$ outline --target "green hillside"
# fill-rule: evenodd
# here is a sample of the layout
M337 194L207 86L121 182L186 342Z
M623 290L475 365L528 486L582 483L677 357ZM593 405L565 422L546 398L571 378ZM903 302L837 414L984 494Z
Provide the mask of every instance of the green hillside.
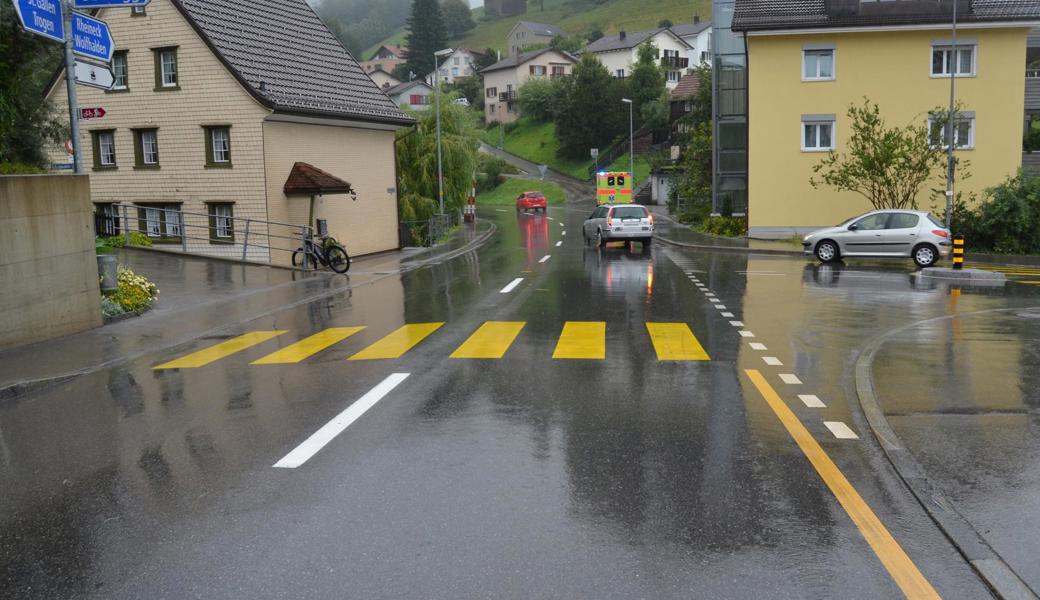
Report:
M451 41L451 45L479 49L489 47L506 52L506 35L518 21L523 20L556 25L569 34L582 34L599 27L607 36L623 29L627 31L638 31L655 27L660 20L668 19L675 23L691 22L694 14L699 14L703 20L710 16L710 2L706 0L610 0L599 5L592 0L544 0L544 10L540 10L538 0L528 0L528 14L485 22L482 8L475 9L474 16L478 26L461 39ZM366 58L382 44L404 44L405 31L403 27L389 38L367 49L364 54Z

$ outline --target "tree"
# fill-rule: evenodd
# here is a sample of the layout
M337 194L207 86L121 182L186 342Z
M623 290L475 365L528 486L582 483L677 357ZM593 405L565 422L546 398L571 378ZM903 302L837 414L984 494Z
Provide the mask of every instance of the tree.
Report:
M630 87L634 104L633 108L637 125L643 123L643 107L661 97L666 88L664 74L656 63L660 51L650 42L646 42L637 49L637 61L632 68Z
M456 78L452 84L445 86L445 90L449 92L456 92L462 97L466 98L469 102L471 106L483 110L484 106L484 91L482 79L476 75Z
M341 22L336 17L327 17L323 19L326 26L331 32L351 55L360 60L363 49L357 39L352 33L342 26Z
M579 36L573 36L555 35L550 44L551 48L572 54L576 54L585 46L585 41Z
M660 20L656 26L660 28L671 27L673 26L673 22L669 19L665 18Z
M43 99L44 88L61 60L61 45L23 31L11 3L3 2L0 6L0 170L22 170L18 165L45 166L47 162L45 146L50 143L59 143L69 136L66 117Z
M626 89L625 80L615 79L598 59L590 53L585 53L574 68L572 76L559 80L559 105L554 116L557 137L560 143L559 154L567 158L585 158L592 147L605 147L623 132L627 132L628 122L628 111L620 101Z
M475 56L474 61L474 69L478 72L487 67L499 61L498 60L498 55L497 51L491 48L487 48L482 51L482 53Z
M875 209L905 209L917 207L917 197L922 186L940 168L945 167L946 155L941 146L930 144L928 128L922 125L908 125L904 127L887 127L881 116L879 107L865 98L862 106L850 105L847 114L851 123L851 132L844 153L830 152L814 167L810 182L814 189L826 185L838 190L854 192L868 199Z
M650 129L662 129L669 126L671 118L671 100L669 92L666 89L658 98L643 104L640 113L643 125Z
M690 129L679 167L679 176L669 192L669 201L672 212L676 214L681 221L699 223L710 215L712 204L713 147L712 126L711 121L704 121L695 125Z
M467 4L462 0L443 0L441 7L443 21L448 38L455 39L460 37L469 31L475 28L476 24L473 19L471 10Z
M551 80L543 78L531 78L519 88L519 104L522 115L538 121L549 121L553 118L559 85L557 84L558 80Z
M446 37L440 7L437 0L414 0L410 17L407 22L408 32L406 39L408 48L407 53L407 67L419 77L424 77L434 71L434 53L446 47Z
M593 42L604 37L604 33L601 28L597 27L592 28L587 35L587 39L589 43Z

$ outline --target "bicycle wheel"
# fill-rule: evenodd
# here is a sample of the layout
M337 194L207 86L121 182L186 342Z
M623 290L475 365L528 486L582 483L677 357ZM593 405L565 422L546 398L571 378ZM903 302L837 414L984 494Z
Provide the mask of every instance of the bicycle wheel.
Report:
M310 269L317 269L318 263L313 254L305 253L302 249L298 249L292 253L292 264L294 267L298 267Z
M346 273L350 267L350 259L345 249L337 246L329 248L329 249L326 255L329 267L338 274Z

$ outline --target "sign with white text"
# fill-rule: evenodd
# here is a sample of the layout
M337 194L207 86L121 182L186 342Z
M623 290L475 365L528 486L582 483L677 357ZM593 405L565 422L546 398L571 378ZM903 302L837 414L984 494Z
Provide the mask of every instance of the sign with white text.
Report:
M62 6L59 0L12 0L15 9L23 27L27 31L60 42L64 42L64 27Z
M111 61L114 51L114 42L108 26L105 22L73 11L72 20L73 51L82 56L106 62Z
M136 6L144 6L148 4L150 0L73 0L74 8L91 9L113 7Z

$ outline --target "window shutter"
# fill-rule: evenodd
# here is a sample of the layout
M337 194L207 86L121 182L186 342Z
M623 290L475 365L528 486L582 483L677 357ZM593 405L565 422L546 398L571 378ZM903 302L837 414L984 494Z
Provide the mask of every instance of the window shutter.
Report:
M212 129L208 127L203 127L204 135L205 157L205 163L208 165L212 165L214 161L213 160L212 135L211 136Z
M99 133L92 130L91 135L93 158L93 163L94 169L99 169L101 166L100 156L100 152Z
M133 130L134 150L135 166L140 167L144 165L143 153L142 130Z

